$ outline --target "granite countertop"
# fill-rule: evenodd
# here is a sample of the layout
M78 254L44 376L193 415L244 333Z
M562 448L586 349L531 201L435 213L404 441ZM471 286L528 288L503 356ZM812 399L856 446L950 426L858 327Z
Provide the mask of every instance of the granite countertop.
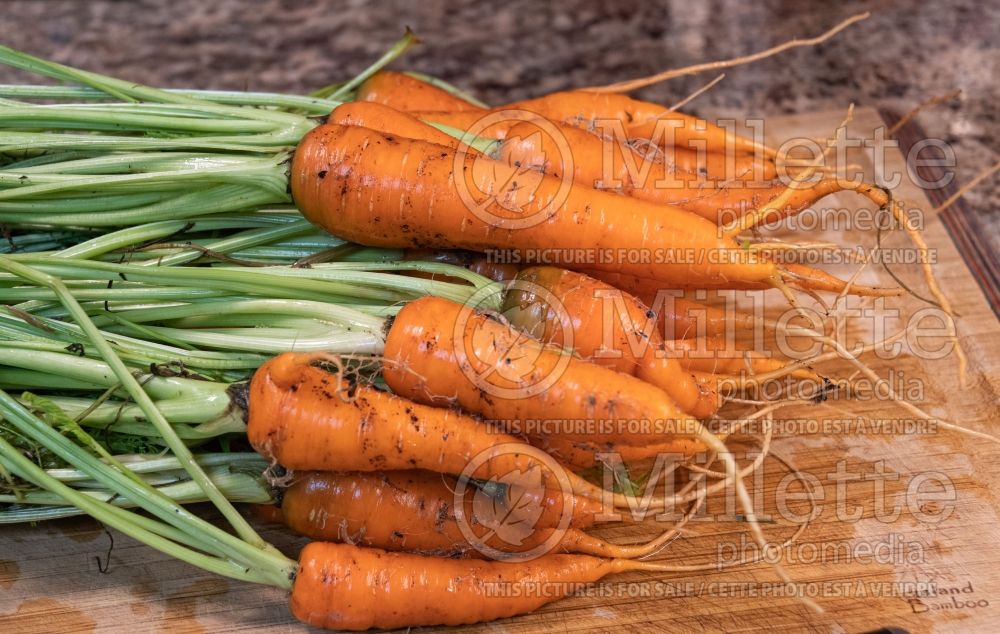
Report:
M850 102L905 112L928 97L962 89L958 101L922 112L916 120L930 136L952 143L958 160L958 180L964 182L997 161L1000 58L1000 3L960 0L938 3L908 0L832 3L711 1L575 0L547 5L529 0L508 0L502 3L434 0L410 0L322 2L203 0L175 0L171 3L55 0L45 1L7 0L0 30L1 43L76 65L162 86L305 91L355 73L380 54L409 24L424 41L406 56L405 67L440 76L494 103L560 89L606 83L649 74L661 69L746 54L795 37L815 36L849 15L871 9L875 15L820 46L794 50L760 62L727 71L727 79L686 108L691 111L740 112L750 116L844 108ZM994 253L1000 250L1000 177L995 177L966 195L971 208L983 219ZM643 90L638 96L669 104L686 95L712 77L707 75L683 78ZM17 75L0 68L0 81L12 81Z

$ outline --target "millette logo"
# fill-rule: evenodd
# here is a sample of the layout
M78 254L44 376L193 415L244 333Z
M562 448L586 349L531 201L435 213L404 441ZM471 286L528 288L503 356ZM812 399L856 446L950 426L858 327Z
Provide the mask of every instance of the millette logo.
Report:
M527 561L543 556L558 547L570 526L573 514L572 501L572 486L564 469L546 452L521 443L503 443L483 451L471 459L461 475L455 489L455 514L460 529L467 542L485 556L500 560ZM477 478L487 465L500 462L524 466L485 478ZM555 504L546 503L551 498L558 500Z
M505 285L491 284L474 293L465 304L454 325L454 335L456 360L466 378L486 395L511 400L534 397L548 390L557 382L572 360L573 328L568 312L557 297L542 286L523 280L513 280ZM524 332L508 327L504 314L481 313L483 306L497 306L497 295L507 299L507 312L516 324L519 310L530 312L530 322L549 328L547 332ZM536 339L545 336L555 336L560 346L547 346Z
M458 194L468 209L478 218L492 227L507 230L525 229L540 224L553 216L566 201L573 185L573 157L568 142L556 124L526 110L511 109L490 112L475 122L461 138L463 150L455 153L453 173ZM468 146L478 137L493 137L498 129L507 134L495 151L485 154L471 151ZM519 151L530 146L531 161L521 161ZM544 175L543 169L557 175Z

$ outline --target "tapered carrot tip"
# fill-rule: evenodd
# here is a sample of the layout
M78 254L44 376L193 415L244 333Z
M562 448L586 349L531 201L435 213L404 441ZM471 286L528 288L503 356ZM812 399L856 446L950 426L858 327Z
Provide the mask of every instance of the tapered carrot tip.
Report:
M789 284L803 289L839 293L848 286L848 282L815 268L799 264L783 264L783 274ZM849 287L850 294L858 296L885 297L900 296L906 293L905 289L895 287L875 287L851 283Z

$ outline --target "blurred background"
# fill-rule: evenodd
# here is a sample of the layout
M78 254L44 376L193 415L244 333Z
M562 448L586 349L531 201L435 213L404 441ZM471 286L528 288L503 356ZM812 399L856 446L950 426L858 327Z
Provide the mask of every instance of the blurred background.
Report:
M793 38L814 37L852 14L871 9L873 16L816 47L796 49L750 65L729 69L726 79L685 108L692 113L756 116L823 110L845 110L849 102L905 112L930 97L962 89L959 100L923 111L916 120L928 135L953 143L958 159L958 181L965 182L997 161L1000 50L1000 3L963 0L929 3L918 0L892 0L877 3L708 0L700 3L683 0L573 0L548 4L529 0L494 2L428 0L262 1L214 0L132 1L5 0L0 35L3 44L77 66L160 86L305 92L355 74L380 55L410 26L423 41L393 67L422 71L448 80L489 102L498 103L560 89L609 83L686 65L752 53ZM1000 238L1000 178L994 178L967 194L967 200L999 252ZM706 73L647 88L636 96L668 104L676 102L716 76ZM2 83L19 78L11 70L0 69Z

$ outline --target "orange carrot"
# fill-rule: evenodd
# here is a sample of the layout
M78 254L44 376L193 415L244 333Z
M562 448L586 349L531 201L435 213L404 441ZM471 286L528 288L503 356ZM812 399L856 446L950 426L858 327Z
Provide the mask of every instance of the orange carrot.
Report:
M774 151L707 122L703 130L699 130L698 118L670 111L660 106L639 101L620 95L599 95L583 92L562 92L535 99L518 102L484 111L432 110L413 111L413 115L420 119L448 125L465 130L474 130L476 135L505 140L522 120L530 120L536 115L558 125L572 127L641 142L651 142L662 150L668 147L676 149L666 154L672 163L684 170L697 173L701 167L719 173L719 162L734 161L739 165L759 163L764 171L762 178L772 177L777 172L773 161ZM710 159L700 159L701 150L716 156ZM742 156L746 152L753 153L753 157ZM637 118L644 118L645 123L637 123Z
M491 249L575 251L582 245L609 256L585 263L586 267L690 287L719 288L773 288L781 269L751 251L739 248L733 239L720 237L717 225L686 211L576 186L565 187L558 177L512 173L506 164L483 157L464 156L435 144L381 135L371 130L351 126L323 125L309 132L296 150L291 173L291 189L296 204L307 218L342 238L372 246L399 248L461 248L479 251ZM807 286L811 280L805 279L797 283Z
M767 356L721 337L706 337L704 338L670 341L666 344L676 356L682 366L688 370L723 375L760 374L782 370L788 364L777 358ZM799 369L792 372L792 376L806 380L823 381L816 373L806 369Z
M558 349L548 347L499 321L450 301L428 296L408 303L396 316L386 338L382 374L388 386L397 394L421 403L447 407L457 406L521 433L531 433L530 425L545 420L545 436L639 445L676 443L678 451L696 452L700 449L701 424L685 414L663 390L636 378L571 356Z
M311 472L300 474L284 493L282 508L287 525L293 530L312 539L342 542L391 550L401 550L446 556L503 557L505 553L523 553L544 548L609 557L632 558L649 554L657 545L619 546L589 535L573 525L589 526L600 511L598 503L583 498L569 499L573 507L534 517L531 500L520 497L520 491L507 494L479 491L470 485L458 497L458 480L439 474L420 471L396 471L379 473L335 473ZM515 534L497 534L505 528L515 527ZM593 507L590 511L577 512L578 505L585 509ZM462 514L455 508L462 504Z
M358 87L357 100L362 101L379 103L401 111L439 110L462 111L479 111L483 109L459 97L433 85L405 73L383 70L373 75Z
M421 405L365 385L352 386L343 378L316 365L323 355L284 353L268 361L256 371L250 385L247 433L251 444L259 452L289 469L363 471L422 468L446 473L461 474L473 458L499 444L520 442L517 438L500 433L477 421L453 411ZM485 460L479 477L501 476L513 470L524 470L541 466L528 454L505 453Z
M704 143L709 151L762 153L772 157L774 152L751 140L731 133L716 125L653 103L641 101L620 94L579 91L567 91L548 94L538 98L512 103L495 109L519 109L537 113L548 119L588 127L604 128L609 124L617 124L623 127L629 138L652 139L659 134L672 132L672 145L694 149Z
M442 505L429 503L440 498L453 507L457 479L449 475L423 470L400 470L394 471L348 473L321 471L296 472L293 480L282 494L281 508L288 517L280 521L293 527L310 523L317 524L316 530L330 530L318 525L329 508L325 504L315 505L326 496L345 509L357 503L367 504L373 499L381 499L383 493L389 500L399 496L399 505L424 512L429 509L434 511L429 517L436 517ZM592 528L604 508L600 501L572 494L543 489L518 487L514 484L517 489L515 496L520 509L542 509L534 525L541 528L556 528L563 520L565 511L571 528L581 529ZM470 481L466 488L471 493L479 487L492 498L496 496L499 506L506 504L501 490L487 490L488 485L511 486L503 483ZM374 504L370 510L357 509L364 512L380 511ZM379 494L359 493L378 489ZM337 511L341 515L349 513Z
M741 311L708 305L677 296L676 292L669 291L660 284L651 283L637 289L636 297L655 312L659 321L657 329L665 339L682 339L700 336L723 336L744 331L752 331L756 323L753 315ZM450 250L409 249L403 255L404 260L434 261L459 265L496 281L507 281L515 279L522 269L518 264L496 262L491 258L473 252ZM426 274L413 272L409 275L430 277ZM435 278L450 281L446 278Z
M247 435L254 450L289 469L327 471L372 471L418 469L474 477L479 479L502 478L512 473L537 473L539 489L566 490L596 500L604 500L605 491L565 470L538 450L471 417L452 410L422 405L365 385L351 385L341 377L314 364L329 358L322 354L285 353L269 360L257 370L250 384ZM616 506L629 503L620 495L611 499ZM411 370L419 370L422 365L417 359ZM454 326L437 323L439 327L450 329ZM383 372L390 375L388 363Z
M702 336L730 336L736 333L753 331L757 324L754 316L747 312L704 304L677 295L676 291L665 288L663 284L651 282L639 285L639 280L633 280L628 292L656 313L658 321L657 330L665 340L684 339ZM597 280L604 275L599 272L591 272Z
M534 267L521 271L505 298L502 310L512 324L543 342L572 347L582 358L640 378L663 389L683 411L698 418L708 418L716 412L714 399L702 399L702 392L691 375L683 369L677 361L664 354L663 339L656 327L656 313L633 296L586 275L554 267Z
M610 574L631 571L672 571L681 568L658 563L619 559L605 559L584 555L552 554L528 561L508 562L438 558L325 542L313 542L303 549L290 603L293 614L302 621L317 627L353 631L439 625L461 625L493 620L530 612L580 589Z
M513 125L499 149L499 157L511 164L538 169L553 176L559 176L571 166L574 180L598 189L615 191L643 200L682 208L719 224L730 222L776 199L787 190L785 185L775 180L777 173L773 160L747 155L732 156L710 153L699 156L696 152L670 147L648 156L621 141L569 126L540 125L530 120ZM768 216L771 222L806 209L827 195L843 191L856 191L882 206L887 202L883 191L865 182L848 182L843 179L827 178L817 182L799 185L781 210Z
M358 126L380 131L387 136L401 136L458 149L460 141L454 137L445 133L406 113L376 102L354 101L341 104L330 113L328 121L333 124ZM470 152L475 152L473 148L468 148Z
M728 155L670 146L654 149L642 144L569 125L528 120L516 123L507 131L500 151L501 157L509 162L518 162L558 175L565 169L569 153L576 179L592 187L617 189L628 192L667 179L678 182L674 187L685 192L680 183L711 185L732 180L767 182L777 177L777 169L773 160L749 155Z
M249 504L248 506L253 516L261 521L274 524L285 524L285 519L279 506L272 504Z

